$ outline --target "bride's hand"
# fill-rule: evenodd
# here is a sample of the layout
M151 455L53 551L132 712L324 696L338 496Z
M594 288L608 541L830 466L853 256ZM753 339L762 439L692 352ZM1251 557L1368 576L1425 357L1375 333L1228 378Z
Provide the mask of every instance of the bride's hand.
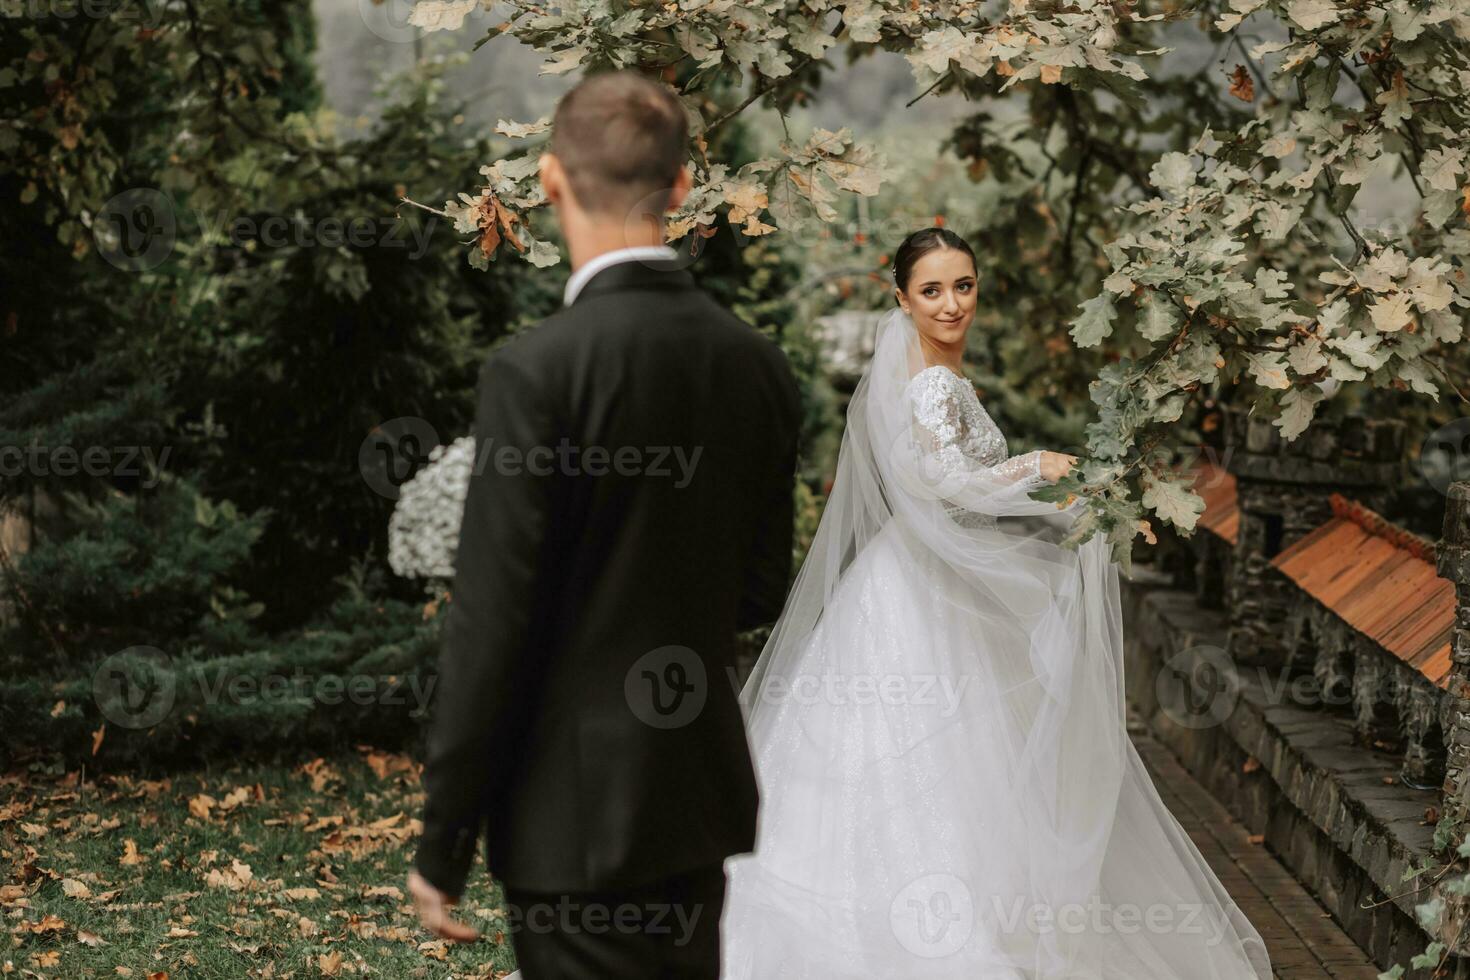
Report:
M1079 458L1073 455L1048 451L1042 451L1041 472L1043 477L1053 483L1067 475Z

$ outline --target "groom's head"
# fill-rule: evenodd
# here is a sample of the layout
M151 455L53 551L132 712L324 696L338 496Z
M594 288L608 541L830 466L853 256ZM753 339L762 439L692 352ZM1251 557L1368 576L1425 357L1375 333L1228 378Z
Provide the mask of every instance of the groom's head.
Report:
M690 186L686 167L688 122L682 105L670 89L627 70L591 75L563 96L554 114L550 151L540 159L542 185L568 234L583 225L625 228L629 233L660 232L663 212L681 203Z

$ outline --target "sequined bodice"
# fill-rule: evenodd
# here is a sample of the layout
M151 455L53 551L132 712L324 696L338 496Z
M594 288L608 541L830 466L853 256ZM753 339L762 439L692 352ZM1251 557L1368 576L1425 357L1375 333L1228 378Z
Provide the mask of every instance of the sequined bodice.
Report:
M926 448L946 475L958 475L982 470L1009 483L1021 483L1028 487L1044 483L1040 470L1040 450L1009 457L1006 438L981 404L970 382L942 365L934 365L919 372L909 381L907 389L915 421L928 444ZM973 527L993 525L995 519L946 504L946 510L960 524Z

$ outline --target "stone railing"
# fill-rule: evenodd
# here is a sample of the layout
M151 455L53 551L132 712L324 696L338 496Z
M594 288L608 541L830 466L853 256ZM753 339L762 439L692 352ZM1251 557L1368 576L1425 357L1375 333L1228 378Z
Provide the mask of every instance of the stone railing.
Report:
M1125 584L1129 701L1157 736L1311 889L1351 936L1385 969L1421 953L1430 940L1442 941L1454 954L1440 977L1470 979L1470 914L1448 885L1458 874L1438 878L1470 810L1470 485L1452 486L1439 543L1409 533L1381 517L1390 489L1402 479L1404 428L1398 422L1361 419L1320 420L1295 443L1284 443L1270 424L1230 411L1224 448L1196 470L1196 488L1208 504L1180 578L1144 572ZM1444 915L1425 929L1416 919L1416 905L1437 897L1444 900Z
M1456 601L1450 649L1451 664L1441 714L1447 753L1444 786L1444 802L1447 818L1463 826L1470 815L1470 483L1453 483L1448 488L1443 535L1437 550L1437 566L1441 576L1453 583Z
M1270 562L1282 551L1331 518L1330 494L1339 492L1378 512L1401 477L1404 455L1404 427L1402 422L1351 417L1333 424L1321 419L1294 442L1283 441L1277 428L1265 419L1233 408L1226 411L1225 467L1235 477L1240 521L1230 566L1225 603L1232 611L1229 650L1236 662L1279 665L1282 661L1284 629L1291 598L1272 586L1278 581Z
M1455 611L1455 589L1437 572L1435 544L1395 526L1354 501L1334 493L1330 499L1333 518L1272 560L1271 565L1296 588L1285 590L1289 607L1285 625L1281 679L1296 685L1298 700L1349 712L1363 745L1403 754L1401 779L1419 789L1439 789L1445 777L1445 732L1449 731L1450 635Z

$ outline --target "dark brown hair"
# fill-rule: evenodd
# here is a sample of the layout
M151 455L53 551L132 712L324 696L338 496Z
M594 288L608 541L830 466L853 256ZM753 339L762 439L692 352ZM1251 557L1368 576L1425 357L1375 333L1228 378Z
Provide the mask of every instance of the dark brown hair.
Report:
M672 90L631 71L602 72L587 77L562 97L555 111L550 150L561 161L578 204L590 213L631 217L635 208L656 218L662 214L680 167L687 161L688 116Z
M944 227L935 226L913 232L906 237L896 251L893 268L893 279L899 289L906 290L914 266L920 258L932 251L947 248L960 250L969 256L973 265L978 269L973 251L968 243L960 236Z

